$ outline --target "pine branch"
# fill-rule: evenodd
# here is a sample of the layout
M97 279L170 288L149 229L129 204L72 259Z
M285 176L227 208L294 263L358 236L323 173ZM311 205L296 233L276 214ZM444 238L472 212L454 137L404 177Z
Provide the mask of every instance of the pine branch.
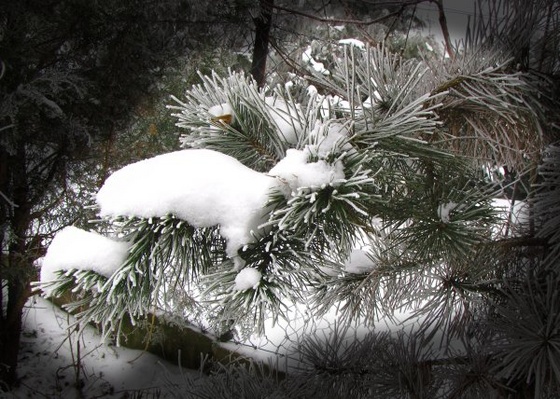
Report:
M265 89L259 90L254 82L238 74L230 74L229 78L223 79L215 75L211 78L203 76L203 85L196 86L187 92L185 101L173 98L180 105L167 107L181 112L173 115L179 119L177 126L187 129L188 133L182 136L182 146L213 149L232 156L251 168L260 171L267 171L284 157L288 148L297 147L309 130L313 129L317 115L309 112L303 113L301 105L294 100L288 91L276 88L267 96ZM213 115L214 112L231 112L226 115ZM215 110L216 107L224 107L229 111Z
M560 258L560 202L558 193L559 189L560 175L560 145L556 144L546 147L542 163L539 168L539 175L541 179L536 185L535 204L535 219L538 224L537 240L546 240L548 245L545 252L545 263L549 265L552 269Z
M521 171L525 170L529 162L537 157L543 144L544 134L543 120L539 109L535 108L538 89L527 74L513 70L510 59L500 59L500 53L496 50L478 51L468 50L461 53L443 69L435 65L431 68L437 87L433 89L433 93L446 91L450 94L443 98L443 107L436 112L455 141L448 141L448 148L455 152L486 162L497 162ZM485 60L484 65L480 64L480 58Z
M131 242L131 247L124 263L109 277L103 276L92 270L69 270L61 273L55 282L43 284L56 296L61 295L70 290L75 290L84 293L78 301L66 305L70 311L79 310L77 316L81 323L95 322L102 325L106 334L116 330L120 336L120 326L123 318L129 317L134 324L136 318L147 316L154 308L173 310L177 291L185 291L202 276L226 260L225 243L217 228L194 228L184 221L170 215L162 218L119 217L111 220L113 227L123 239Z
M504 294L507 299L496 304L496 316L490 320L490 328L497 333L493 344L500 362L493 370L499 378L503 378L511 384L521 381L530 386L536 397L556 396L560 389L559 341L560 337L556 326L559 322L558 296L560 280L556 272L537 267L529 272L523 282L519 285L505 285Z

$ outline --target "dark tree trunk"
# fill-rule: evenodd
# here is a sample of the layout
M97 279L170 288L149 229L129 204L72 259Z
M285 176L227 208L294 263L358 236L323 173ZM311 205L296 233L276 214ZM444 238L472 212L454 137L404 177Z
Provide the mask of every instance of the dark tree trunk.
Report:
M1 322L0 331L0 384L2 384L2 389L8 389L16 385L17 379L17 373L18 357L22 327L23 311L24 306L29 296L29 282L19 276L15 277L8 282L8 295L7 312Z
M445 11L443 4L443 0L431 0L434 1L438 8L439 21L443 36L446 50L450 58L455 58L454 50L452 45L449 31L446 18Z
M0 275L2 282L2 308L0 312L0 389L9 389L17 383L17 369L23 310L26 302L30 295L30 281L36 277L33 266L34 256L27 253L27 231L29 226L31 209L28 199L29 195L28 180L26 174L26 163L25 146L20 144L17 153L8 156L4 151L1 158L7 161L9 165L3 177L9 177L0 183L6 194L13 199L13 204L5 204L2 209L3 230L9 223L10 243L2 243L2 250L8 249L0 255Z
M269 39L272 22L272 11L274 0L260 0L261 15L254 18L255 28L255 38L251 70L251 74L260 88L265 84L266 69L266 64L268 53Z

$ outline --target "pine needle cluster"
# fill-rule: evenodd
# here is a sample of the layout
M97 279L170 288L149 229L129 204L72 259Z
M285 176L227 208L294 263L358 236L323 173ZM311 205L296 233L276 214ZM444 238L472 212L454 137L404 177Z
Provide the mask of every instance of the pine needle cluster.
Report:
M494 396L531 391L538 397L557 394L560 387L558 296L560 279L557 267L560 257L559 146L548 139L558 134L558 126L545 117L541 98L542 80L517 65L511 55L490 46L464 49L451 59L405 59L381 46L364 50L349 45L329 76L315 74L297 82L304 87L282 86L260 88L244 74L201 76L201 81L170 107L184 132L181 141L184 148L205 148L231 155L253 170L269 175L296 151L305 156L305 163L330 168L336 176L326 183L295 185L280 176L266 206L266 222L253 232L253 240L238 251L239 263L228 257L220 226L198 229L172 215L162 218L117 218L109 221L118 237L133 243L126 262L109 278L78 270L63 271L55 286L57 294L76 286L85 294L73 307L87 306L81 318L115 327L126 313L134 318L173 303L173 291L197 286L216 326L251 326L250 332L264 333L265 321L289 317L289 308L306 302L317 318L336 308L339 324L375 327L380 318L395 320L403 311L415 328L398 334L374 332L350 345L338 329L327 339L308 338L298 348L311 376L306 389L320 389L328 375L330 398L353 392L358 397L471 397L491 391ZM502 227L513 223L512 209L500 211L494 201L528 180L528 222L513 232ZM350 255L355 248L365 248L369 260L361 272L349 267ZM235 278L246 268L261 277L251 288L238 289ZM517 172L509 182L491 173L502 168Z

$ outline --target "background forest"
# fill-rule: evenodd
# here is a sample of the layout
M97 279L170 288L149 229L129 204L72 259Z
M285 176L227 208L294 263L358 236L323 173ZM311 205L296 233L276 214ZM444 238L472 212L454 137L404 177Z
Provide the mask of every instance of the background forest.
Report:
M211 331L218 339L243 341L255 333L265 334L268 320L290 321L292 306L306 304L308 326L337 312L328 334L311 329L297 341L298 368L280 376L261 368L217 367L208 378L187 381L173 393L178 397L437 397L556 397L560 386L560 340L558 312L559 214L559 2L555 0L513 1L478 1L462 43L451 43L443 1L347 1L335 2L225 1L206 3L168 0L163 2L8 1L0 18L0 194L1 258L0 379L4 390L17 385L17 361L23 315L28 298L42 291L60 296L72 288L78 293L69 309L78 311L82 322L96 322L107 335L119 330L123 317L145 319L154 308ZM186 154L187 169L163 169L172 182L196 182L199 177L216 179L216 187L191 185L210 198L219 197L223 177L247 176L247 185L234 185L252 199L265 198L253 208L234 199L242 211L264 210L245 236L223 216L231 208L204 209L198 214L217 222L207 225L179 209L152 214L128 212L138 198L148 198L157 181L148 179L141 159L168 159L175 154ZM131 246L109 275L79 264L61 264L54 248L67 248L68 226L96 232ZM418 13L427 3L434 7L444 42L416 34L423 25ZM61 271L56 280L36 285L43 256L43 273ZM191 193L184 207L205 206ZM129 198L124 208L114 208L115 198ZM387 330L376 327L382 319L397 327ZM128 196L123 183L138 180ZM267 194L251 191L262 181ZM404 314L413 327L398 325ZM496 199L508 205L497 210Z

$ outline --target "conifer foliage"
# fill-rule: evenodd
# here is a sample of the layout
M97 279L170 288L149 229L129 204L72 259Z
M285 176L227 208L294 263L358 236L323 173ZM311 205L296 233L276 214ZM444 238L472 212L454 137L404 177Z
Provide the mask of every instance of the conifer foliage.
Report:
M95 321L113 330L125 316L142 317L155 308L173 311L180 291L192 293L194 302L204 303L216 327L238 325L241 331L264 333L265 320L286 317L294 304L307 303L316 318L336 308L339 323L375 327L376 321L406 310L415 327L395 335L373 332L347 347L336 333L328 339L308 337L299 349L313 379L299 391L328 389L330 397L342 397L352 390L359 397L465 397L532 393L536 398L557 394L560 387L560 336L558 332L559 241L558 166L558 126L545 118L543 110L553 97L542 90L544 78L521 68L511 56L495 47L468 47L450 59L405 59L381 46L363 49L346 45L332 74L303 76L290 85L260 88L243 74L201 76L201 82L169 105L183 133L181 140L184 149L173 156L186 160L168 184L188 187L164 206L158 201L151 211L140 199L148 198L155 182L150 176L136 183L143 188L130 194L131 207L107 209L100 191L97 200L106 236L129 246L121 262L104 275L90 265L60 267L55 255L45 261L57 278L43 279L42 287L57 296L72 287L83 294L71 308L81 309L82 321ZM525 216L497 207L495 200L525 184L530 178ZM230 193L244 192L252 186L251 201ZM505 167L517 173L509 180L498 172ZM163 186L155 185L161 195L175 196Z

